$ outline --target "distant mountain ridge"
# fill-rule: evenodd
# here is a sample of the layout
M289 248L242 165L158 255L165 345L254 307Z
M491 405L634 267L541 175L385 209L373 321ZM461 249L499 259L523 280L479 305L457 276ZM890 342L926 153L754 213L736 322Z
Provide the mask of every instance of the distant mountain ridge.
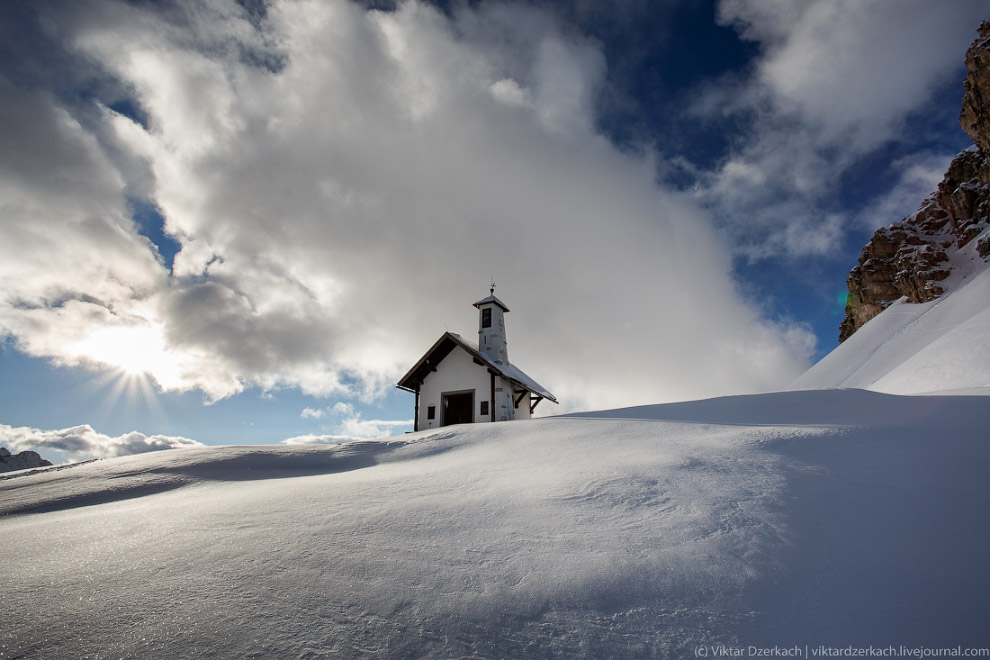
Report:
M5 472L47 466L52 466L51 462L41 458L37 452L31 451L23 451L17 454L12 454L6 447L0 447L0 472Z
M975 240L977 253L986 261L990 256L990 118L990 24L986 21L979 28L979 37L968 49L966 57L968 75L965 81L960 124L973 140L974 145L960 153L952 162L936 192L923 201L917 213L876 232L862 251L858 265L853 268L847 280L849 290L845 317L840 326L841 343L903 296L911 303L926 303L937 299L946 292L946 281L952 273L953 255Z

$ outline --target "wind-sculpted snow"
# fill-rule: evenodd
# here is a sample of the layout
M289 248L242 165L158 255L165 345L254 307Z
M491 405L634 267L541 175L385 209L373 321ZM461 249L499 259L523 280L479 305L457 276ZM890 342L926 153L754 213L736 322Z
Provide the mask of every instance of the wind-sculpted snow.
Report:
M140 497L204 481L236 481L285 478L334 473L363 468L375 464L376 456L400 445L395 441L365 441L331 449L303 448L273 452L271 448L233 447L185 450L169 454L167 461L142 460L142 455L114 462L111 475L99 466L58 476L38 473L38 478L12 484L8 495L0 504L0 515L49 512ZM37 481L45 483L44 490L27 487Z
M463 426L335 447L232 447L179 450L103 461L0 481L0 532L8 565L2 599L2 657L425 658L605 657L635 658L692 656L698 645L865 644L988 645L983 623L990 577L986 562L990 453L982 426L988 406L986 397L901 397L841 390L738 397L512 423Z

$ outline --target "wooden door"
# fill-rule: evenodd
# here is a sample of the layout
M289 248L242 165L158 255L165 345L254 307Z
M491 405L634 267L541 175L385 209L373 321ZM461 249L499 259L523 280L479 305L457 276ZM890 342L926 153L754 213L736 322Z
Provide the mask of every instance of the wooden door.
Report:
M444 393L442 399L442 413L441 426L465 423L473 423L474 399L474 390L463 392Z

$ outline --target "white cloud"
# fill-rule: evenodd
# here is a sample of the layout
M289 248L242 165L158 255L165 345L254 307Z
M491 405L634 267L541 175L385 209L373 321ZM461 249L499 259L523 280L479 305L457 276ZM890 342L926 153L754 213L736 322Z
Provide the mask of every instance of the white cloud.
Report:
M392 13L368 12L348 2L274 2L260 32L247 23L234 3L212 2L208 11L163 14L106 0L95 0L70 16L53 16L79 53L129 90L147 118L147 127L108 111L90 134L47 97L25 95L39 110L23 114L26 148L48 155L29 182L10 158L4 181L23 198L23 210L2 232L20 237L48 217L44 240L8 251L7 282L28 268L30 287L0 305L0 326L24 351L67 363L128 361L152 348L176 366L167 374L154 371L162 387L199 389L216 399L250 387L296 386L308 394L378 395L409 367L448 325L470 337L476 322L470 303L483 296L492 274L510 307L509 336L513 360L554 391L570 407L620 405L765 389L788 381L807 365L809 332L769 322L735 290L730 253L694 200L656 187L654 158L621 153L594 131L593 101L605 63L596 44L564 31L548 15L512 5L460 10L455 20L412 1ZM170 276L123 213L123 194L130 189L147 190L182 247ZM62 151L78 154L60 165L68 181L94 179L79 189L42 183ZM135 350L97 353L87 341L108 328ZM345 435L379 434L393 427L356 419ZM266 57L283 65L266 69L251 63ZM86 222L104 232L95 240Z
M535 106L542 121L552 130L565 132L590 130L593 123L593 107L594 95L604 73L604 59L599 51L586 44L574 44L560 38L551 37L543 39L536 52L534 74L536 90Z
M15 452L30 450L36 451L44 457L47 450L59 452L74 460L90 458L108 458L171 449L178 449L202 446L199 442L179 436L145 435L136 431L113 437L97 432L87 424L64 429L47 431L28 427L14 427L0 424L0 446L6 446Z
M85 324L119 303L146 298L166 283L164 270L155 258L150 242L137 233L122 198L123 181L91 134L66 111L54 105L49 95L18 90L0 78L0 118L5 144L0 154L0 196L3 200L3 239L0 243L0 286L5 304L0 309L0 318L6 327L14 326L29 348L36 344L44 348L49 341L61 342L65 337L48 334L54 330L40 321L34 312L44 306L67 318L78 318ZM72 300L80 304L76 310L66 304Z
M403 429L411 429L414 420L363 420L356 416L342 421L339 428L346 435L362 438L378 438L393 435L395 431Z
M509 105L525 106L531 103L527 91L521 88L518 83L510 78L505 78L495 82L491 86L491 90L494 97L500 101Z
M300 414L301 418L321 419L327 415L353 417L357 416L355 409L353 404L343 401L339 401L330 406L319 408L304 408Z
M352 404L345 402L337 402L332 406L331 410L334 414L352 416L355 414L354 406Z
M785 109L791 107L820 129L823 142L840 140L868 148L898 132L903 116L926 103L935 87L944 83L948 73L961 68L964 54L987 7L981 2L957 2L947 11L945 6L925 0L812 1L781 39L766 42L767 54L761 65L761 79L773 90L776 101Z
M917 158L902 159L892 164L899 174L897 182L887 193L878 198L865 209L858 214L858 219L862 227L872 230L889 225L915 213L921 206L922 201L935 192L956 153L948 155L924 155Z
M306 434L285 439L280 443L287 445L333 444L341 444L366 439L361 437L341 435L319 434Z
M838 247L850 220L833 215L841 177L858 159L900 135L910 114L924 111L938 87L954 81L963 64L963 56L985 14L985 2L965 0L947 5L920 0L817 0L799 3L776 0L722 0L719 5L719 20L736 28L744 38L759 42L761 53L750 78L721 81L700 91L693 112L708 116L746 115L752 123L750 134L710 179L702 195L741 244L741 252L760 259L783 253L796 257L829 253Z
M412 429L413 420L362 420L358 414L343 420L337 425L336 434L308 434L294 437L283 440L281 444L339 444L358 440L373 439L392 436L399 432Z

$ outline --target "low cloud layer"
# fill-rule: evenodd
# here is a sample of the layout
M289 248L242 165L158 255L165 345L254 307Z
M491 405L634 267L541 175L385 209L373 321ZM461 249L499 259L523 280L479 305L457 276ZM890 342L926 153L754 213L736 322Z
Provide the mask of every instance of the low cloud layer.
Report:
M171 449L190 448L203 445L199 442L182 437L157 435L147 436L136 431L113 437L97 432L87 424L64 429L47 431L28 427L14 427L0 424L0 446L5 446L15 453L27 450L35 451L45 457L47 451L58 451L73 460L96 458L108 458Z
M314 433L293 437L283 440L281 444L340 444L353 441L379 438L391 436L412 429L413 420L363 420L360 415L347 411L348 416L334 424L333 433ZM307 414L308 408L303 411L303 417L322 417L322 415ZM334 407L338 409L330 412L343 413L343 409Z
M836 214L810 218L805 208L828 194L830 154L852 145L876 145L922 102L958 52L868 38L870 28L897 14L898 3L846 3L843 14L824 2L782 13L761 2L722 2L719 17L762 45L763 54L753 75L699 95L693 113L766 111L772 121L755 124L751 136L717 171L696 173L707 184L703 195L682 193L657 185L655 173L668 167L660 153L622 153L596 131L596 105L609 69L600 47L544 11L505 3L460 9L450 17L420 2L402 3L395 12L370 11L349 2L272 2L262 17L224 0L160 10L109 0L92 1L42 7L38 24L67 73L30 86L15 74L0 82L0 191L5 201L0 257L0 330L23 352L68 365L86 364L152 373L162 389L200 389L212 400L250 388L294 387L312 395L378 397L447 328L472 337L477 324L471 303L485 295L491 276L512 312L507 318L511 357L572 408L623 405L768 389L784 384L806 367L816 341L805 326L779 318L740 294L731 272L733 254L820 253L833 247L848 220ZM963 49L974 22L961 10L946 19L918 2L902 31L930 23L935 43L955 38ZM173 260L146 237L158 230L134 220L135 200L160 211L166 233L182 248ZM871 47L891 48L916 75L890 79L870 66ZM803 63L819 61L841 38L849 41L849 56L816 75L801 75ZM859 93L876 85L887 121L865 111Z

